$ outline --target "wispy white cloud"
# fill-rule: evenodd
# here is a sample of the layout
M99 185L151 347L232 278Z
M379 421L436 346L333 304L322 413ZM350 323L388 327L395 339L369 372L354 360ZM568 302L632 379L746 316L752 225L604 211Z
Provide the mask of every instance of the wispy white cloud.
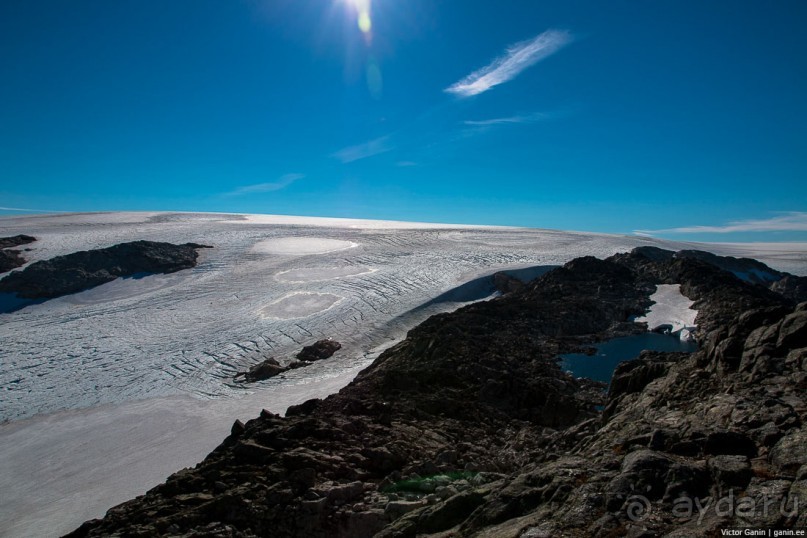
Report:
M305 174L293 173L282 175L277 181L242 186L226 194L233 196L269 192L280 190L305 177Z
M548 115L543 113L533 113L535 114L510 116L510 117L495 118L483 120L466 120L462 123L467 126L478 127L485 127L498 125L515 124L525 124L537 122L548 118Z
M6 207L0 207L0 211L26 212L41 213L61 213L65 211L54 210L34 209L25 208Z
M348 163L390 151L395 148L391 143L390 136L384 136L361 144L344 148L331 155L344 163Z
M418 165L417 163L413 161L404 160L402 161L398 161L396 164L397 167L413 167Z
M573 38L569 32L564 30L547 30L534 38L514 44L507 48L505 53L486 66L473 72L459 81L443 90L462 97L467 97L479 94L512 79L529 67L553 54L571 42Z
M640 235L648 235L668 233L714 233L757 232L792 231L807 231L807 212L786 212L777 216L766 219L755 219L732 221L724 225L712 226L697 225L655 230L638 230L634 232Z

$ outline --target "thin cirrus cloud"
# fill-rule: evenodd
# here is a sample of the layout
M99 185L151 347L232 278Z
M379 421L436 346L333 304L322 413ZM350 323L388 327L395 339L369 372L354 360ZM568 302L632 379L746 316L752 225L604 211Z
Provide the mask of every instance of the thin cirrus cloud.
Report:
M348 163L363 159L393 150L394 146L391 143L389 135L374 139L364 143L344 148L331 155L343 163Z
M287 187L293 183L305 177L305 174L293 173L282 175L277 181L254 184L243 186L226 194L231 196L235 196L276 191Z
M766 219L755 219L736 221L732 221L724 225L712 226L697 225L655 230L638 230L634 233L641 235L647 235L669 233L681 233L685 234L708 233L762 232L793 231L807 231L807 212L788 212Z
M473 127L484 127L500 125L517 124L528 124L547 119L548 115L541 113L533 113L535 114L510 116L510 117L493 118L484 120L465 120L462 124Z
M0 207L0 211L21 212L46 213L60 213L65 211L54 210L38 209L23 208L9 207Z
M571 42L573 38L569 32L564 30L547 30L534 38L514 44L507 48L504 54L482 68L477 70L445 89L444 91L462 97L469 97L485 92L496 86L511 80L529 67L553 54Z

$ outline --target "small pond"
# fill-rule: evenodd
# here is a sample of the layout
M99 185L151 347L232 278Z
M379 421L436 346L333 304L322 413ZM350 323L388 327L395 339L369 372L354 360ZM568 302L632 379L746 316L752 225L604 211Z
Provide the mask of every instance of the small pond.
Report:
M666 352L694 352L698 346L693 342L683 341L675 335L649 332L645 333L616 338L593 345L598 351L593 355L587 355L580 353L560 355L560 366L575 377L584 377L609 384L615 368L621 362L637 358L642 350L648 350Z

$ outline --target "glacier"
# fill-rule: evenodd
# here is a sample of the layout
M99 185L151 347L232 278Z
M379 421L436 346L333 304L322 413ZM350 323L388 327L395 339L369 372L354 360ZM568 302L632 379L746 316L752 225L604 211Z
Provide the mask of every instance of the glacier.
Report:
M161 482L168 474L199 461L226 436L233 421L256 417L262 408L282 414L287 406L337 391L409 329L432 314L451 310L480 297L462 294L462 284L500 270L559 265L584 254L602 258L646 244L670 249L697 248L721 254L752 256L778 269L802 275L806 264L804 244L782 246L678 243L645 237L534 229L285 216L146 212L42 215L0 218L0 236L24 233L38 238L23 255L29 262L133 240L203 243L215 247L201 252L197 267L173 274L121 280L0 315L0 491L0 527L7 536L47 536L62 533ZM344 345L333 358L248 387L232 381L234 374L271 355L285 362L303 346L330 336Z

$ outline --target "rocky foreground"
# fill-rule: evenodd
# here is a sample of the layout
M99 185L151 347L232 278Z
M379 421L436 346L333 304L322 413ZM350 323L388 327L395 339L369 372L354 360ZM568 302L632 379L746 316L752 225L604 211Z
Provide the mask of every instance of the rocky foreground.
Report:
M158 273L170 273L194 267L198 257L197 249L209 247L192 243L176 245L170 243L147 241L136 241L116 245L106 248L79 252L35 262L22 270L11 273L0 280L0 293L15 293L18 297L28 299L48 299L82 291L115 280L116 278ZM20 259L15 267L23 264L24 260ZM24 238L28 236L16 236Z
M384 354L338 394L290 408L285 418L266 412L246 424L234 423L231 435L198 466L177 473L143 496L111 509L103 519L86 522L69 536L261 536L352 537L477 536L481 537L634 536L720 536L720 527L754 525L807 526L807 404L807 305L799 294L803 281L788 275L755 274L759 282L745 281L709 260L648 248L606 259L579 258L499 298L430 318ZM645 352L639 359L619 366L607 395L601 385L565 374L554 361L559 353L578 351L597 341L645 329L628 320L644 312L656 284L681 284L682 293L696 302L699 350L692 354ZM791 278L786 295L773 290L782 278Z

